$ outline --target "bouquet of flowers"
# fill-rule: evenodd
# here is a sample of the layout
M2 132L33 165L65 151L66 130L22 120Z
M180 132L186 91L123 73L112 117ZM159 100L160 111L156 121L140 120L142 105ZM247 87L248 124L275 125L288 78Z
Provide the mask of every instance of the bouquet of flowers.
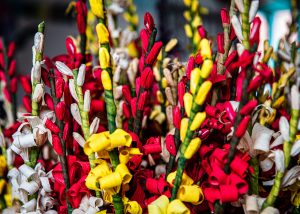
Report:
M201 15L205 9L195 0L183 0L186 7L183 15L187 22L184 28L190 43L190 54L186 63L173 55L178 42L175 37L165 44L158 40L155 22L151 14L147 12L144 16L144 28L138 31L138 18L133 0L79 0L70 3L66 11L76 17L78 36L65 38L66 53L50 58L44 55L44 43L48 42L45 33L46 23L41 22L34 37L32 49L32 67L30 76L16 74L15 43L0 42L0 63L1 101L5 112L1 114L0 141L0 210L4 213L59 213L90 214L113 213L150 214L229 213L268 214L286 211L296 213L300 212L300 168L299 164L300 140L300 62L299 41L290 43L292 34L296 32L298 15L296 0L292 1L293 9L290 33L280 40L277 51L264 40L263 51L258 51L261 20L256 14L259 6L259 0L231 0L230 9L222 8L220 12L223 30L213 40L202 23ZM17 106L16 95L18 82L25 93L22 107ZM121 14L129 26L123 30L118 24L118 18Z

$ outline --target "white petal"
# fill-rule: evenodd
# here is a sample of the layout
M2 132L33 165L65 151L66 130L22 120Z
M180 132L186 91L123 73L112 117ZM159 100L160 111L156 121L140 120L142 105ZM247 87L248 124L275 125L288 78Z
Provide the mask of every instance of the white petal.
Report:
M274 157L275 155L274 159L276 166L276 170L283 173L285 169L284 158L284 154L282 150L275 150L274 152L273 150Z
M34 67L33 71L32 69L33 75L32 73L33 79L35 82L40 82L41 76L41 62L37 61L36 60Z
M243 0L235 0L235 3L237 7L241 14L242 13L244 12L244 5Z
M270 147L270 149L274 148L275 147L283 144L284 140L282 135L281 135L277 137L273 142Z
M83 110L87 112L91 111L90 110L90 105L91 101L90 90L86 90L84 96L84 103Z
M270 143L272 136L272 135L274 132L274 131L266 127L259 124L260 123L255 123L252 133L252 138L254 142L254 149L258 151L268 152L270 149Z
M300 140L297 140L293 145L291 150L291 154L289 154L293 157L299 154L300 150Z
M300 95L297 85L293 85L291 89L291 103L292 109L294 109L299 110L300 108Z
M294 166L294 167L287 171L284 176L282 180L281 187L284 188L289 186L293 184L297 179L300 175L300 166Z
M84 139L79 133L75 132L73 132L73 137L76 141L76 143L77 141L79 145L83 148L84 144L85 144L85 140Z
M282 134L283 138L285 141L289 141L289 123L286 117L282 116L281 115L279 122L279 129Z
M86 66L85 64L81 64L81 66L79 68L77 79L77 84L78 86L82 86L84 83L85 79L85 75L86 71L85 72Z
M243 45L241 43L237 43L237 51L239 56L241 56L245 49Z
M82 124L79 108L78 105L76 103L72 103L71 106L71 113L74 118L79 125L83 125Z
M240 41L243 41L244 39L242 33L242 29L240 21L236 15L233 15L231 19L231 22L234 29L236 35Z
M279 210L273 207L268 207L264 209L261 213L262 214L280 214Z
M44 93L44 85L40 83L41 84L37 84L35 87L34 92L32 98L33 101L36 102L40 102L41 99Z
M43 52L44 39L44 35L40 32L37 32L34 37L34 45L35 49L39 52Z
M95 117L92 122L90 126L90 135L91 135L97 132L100 122L100 119L97 117Z
M62 62L58 61L56 61L55 64L57 68L62 74L70 76L73 76L73 73L71 69L66 65Z
M249 22L251 23L256 15L257 13L257 12L259 5L259 0L252 0L251 3L249 13Z
M76 92L74 79L69 79L69 86L70 92L72 96L76 102L79 102L78 97Z

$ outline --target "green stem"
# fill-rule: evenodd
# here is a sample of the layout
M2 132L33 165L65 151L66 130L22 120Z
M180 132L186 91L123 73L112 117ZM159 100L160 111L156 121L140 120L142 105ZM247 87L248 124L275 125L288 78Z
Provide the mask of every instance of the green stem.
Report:
M250 49L249 37L250 33L249 13L249 9L250 3L249 5L249 0L244 0L244 11L245 12L241 13L242 19L242 34L244 39L243 39L242 43L245 49L248 50Z

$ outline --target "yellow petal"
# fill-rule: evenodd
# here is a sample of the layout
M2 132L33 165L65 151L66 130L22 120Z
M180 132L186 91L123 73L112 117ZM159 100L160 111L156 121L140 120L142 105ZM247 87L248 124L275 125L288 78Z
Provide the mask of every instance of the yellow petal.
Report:
M188 159L192 158L192 157L198 150L201 144L201 142L200 138L197 137L197 138L192 139L185 152L184 155L185 158Z
M192 11L192 12L196 12L196 11L198 8L199 4L197 0L196 0L192 1L191 7Z
M196 29L199 25L203 24L202 23L201 19L199 15L197 15L197 16L193 18L192 24L193 28L195 28ZM196 34L198 34L197 32Z
M183 0L183 1L186 6L190 6L192 2L192 0Z
M195 203L200 204L204 199L203 193L201 189L198 185L181 185L179 188L177 195L177 198L182 201L185 202Z
M159 103L164 103L163 94L162 95L161 91L158 90L156 93L157 99Z
M96 26L96 30L97 34L100 44L110 43L109 42L109 32L105 25L102 23L98 23Z
M151 214L165 214L167 211L169 203L169 198L168 200L167 196L163 195L161 196L154 201L148 205L148 213Z
M102 84L105 90L112 90L112 84L109 73L107 71L103 70L101 73L101 76Z
M97 186L97 178L94 174L90 173L89 173L85 180L85 184L88 189L99 191L100 190Z
M167 86L167 81L165 77L163 77L162 80L162 88L166 88Z
M190 113L192 108L193 101L193 97L192 94L191 94L187 92L188 93L185 93L183 98L184 100L184 104L185 112L186 112L188 117L190 117Z
M84 145L84 151L86 155L89 155L94 152L98 152L104 150L110 146L109 132L101 132L103 133L94 134L88 139Z
M133 214L142 214L142 210L143 211L140 205L135 201L128 201L126 204L126 213Z
M132 177L132 176L127 167L125 164L120 163L116 168L116 172L119 173L122 179L122 182L125 184L129 183Z
M198 46L199 48L200 41L201 39L199 33L194 33L193 42L197 48Z
M125 146L130 147L132 140L131 135L127 133L127 132L122 129L116 129L110 136L111 144L111 148L116 148L120 146Z
M139 53L134 42L130 42L127 47L128 49L128 55L133 58L135 58L139 56Z
M193 69L191 73L190 84L190 89L192 94L194 94L196 91L197 86L199 82L201 74L201 70L198 68L194 68L196 69Z
M114 172L104 177L99 179L100 188L103 189L107 189L119 186L122 184L122 179L120 174L116 172Z
M191 20L191 15L189 11L184 11L184 14L183 15L186 20L189 21Z
M207 79L209 76L213 67L213 61L211 59L208 59L204 60L204 61L201 67L201 76L203 79Z
M103 8L102 0L89 0L90 5L91 9L94 14L95 15L99 18L104 19L104 15Z
M172 201L169 205L167 210L167 214L190 214L190 210L178 199L176 199Z
M194 120L193 120L191 125L190 127L191 131L193 131L199 128L206 118L206 112L198 112L195 116Z
M127 149L123 149L125 150L120 151L119 157L120 163L124 164L128 164L127 163L129 160L129 151Z
M212 83L209 81L205 81L200 87L198 91L196 96L195 101L198 105L202 105L206 99L207 96L212 86Z
M191 27L189 26L191 25L185 24L184 28L185 30L185 32L188 38L191 38L193 36Z
M181 120L180 131L180 137L181 141L184 141L188 127L188 120L190 119L186 118L184 118Z
M273 108L277 109L283 104L285 100L285 96L280 96L274 103L272 106Z
M176 45L178 42L179 41L175 38L173 38L166 44L165 49L165 51L168 52L172 50Z
M201 55L204 59L207 58L211 59L211 49L210 44L208 40L204 38L204 39L201 40L200 45L200 50L201 48L200 53Z
M191 178L184 172L182 176L181 186L182 185L192 185L194 182L192 178ZM175 170L174 172L170 173L167 177L167 182L169 183L172 188L173 186L173 181L175 180L176 172Z
M105 69L111 67L110 60L110 55L107 49L106 48L102 48L102 46L99 50L100 65L102 69Z

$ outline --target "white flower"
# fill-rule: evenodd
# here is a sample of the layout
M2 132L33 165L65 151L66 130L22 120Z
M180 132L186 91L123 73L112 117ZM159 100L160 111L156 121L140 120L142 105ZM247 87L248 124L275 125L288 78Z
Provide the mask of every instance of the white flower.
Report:
M62 74L70 76L73 76L72 70L66 65L62 62L58 61L56 61L55 64L57 68Z
M279 129L282 135L284 140L287 141L289 141L289 123L286 117L282 116L281 115L279 122Z

